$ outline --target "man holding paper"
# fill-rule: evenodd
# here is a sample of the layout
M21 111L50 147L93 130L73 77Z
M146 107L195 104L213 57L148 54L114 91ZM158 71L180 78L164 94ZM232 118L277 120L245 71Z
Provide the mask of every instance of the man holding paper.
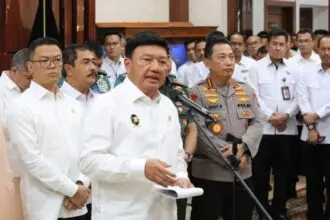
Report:
M92 219L99 220L117 219L126 220L152 220L157 219L176 220L176 206L175 201L162 196L153 191L154 185L171 186L177 186L185 188L192 186L187 176L186 166L180 133L180 127L177 110L171 101L158 90L165 81L168 58L168 47L166 42L153 33L143 32L135 35L127 44L125 50L126 54L125 65L128 73L126 80L111 92L99 97L87 115L84 128L84 147L79 164L82 171L92 179L93 191L93 204Z

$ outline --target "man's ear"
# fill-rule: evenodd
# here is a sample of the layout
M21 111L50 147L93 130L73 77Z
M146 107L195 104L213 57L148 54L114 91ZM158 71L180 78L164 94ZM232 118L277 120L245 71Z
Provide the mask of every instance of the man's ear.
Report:
M74 74L72 73L73 71L72 72L73 67L72 66L68 64L64 64L64 68L66 75L67 76L71 76Z
M130 59L126 57L125 57L124 61L124 65L125 65L126 72L128 72L128 73L132 71L130 71L131 65L131 61L132 63L131 59Z
M211 69L211 63L209 58L205 58L203 62L204 62L205 66L209 69Z

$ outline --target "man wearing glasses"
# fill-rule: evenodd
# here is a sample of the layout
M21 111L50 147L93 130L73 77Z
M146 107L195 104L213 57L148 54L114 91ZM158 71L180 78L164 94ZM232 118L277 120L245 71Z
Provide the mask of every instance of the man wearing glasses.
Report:
M57 83L61 75L62 67L62 54L58 42L51 38L40 38L31 43L29 50L29 62L27 63L28 71L32 74L33 80L29 88L17 99L8 113L8 128L15 148L24 166L21 175L21 188L23 197L26 204L26 220L51 220L76 217L83 215L87 212L85 204L90 194L88 188L82 185L76 184L80 173L77 164L80 151L80 146L78 135L80 135L82 109L79 103L75 100L65 95L57 88ZM79 209L71 211L66 208L69 204L64 204L63 200L65 197L69 198L68 202Z

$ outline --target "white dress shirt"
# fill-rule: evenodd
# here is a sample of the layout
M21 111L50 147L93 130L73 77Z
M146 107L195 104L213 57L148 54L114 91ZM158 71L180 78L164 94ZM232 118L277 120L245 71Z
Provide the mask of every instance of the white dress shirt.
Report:
M177 76L177 68L176 64L172 59L172 64L170 74L175 75L173 76Z
M27 220L55 220L59 218L73 217L82 215L86 213L87 209L85 208L74 211L69 211L64 208L62 203L65 195L71 197L76 193L78 188L75 182L78 178L80 174L78 166L78 162L81 145L78 141L81 136L81 121L82 110L79 103L59 90L55 95L36 83L32 81L30 87L20 97L16 99L8 113L8 128L12 138L13 144L24 164L24 169L21 176L21 187L23 200L26 204Z
M176 206L175 201L159 195L152 190L154 184L146 178L144 172L146 160L150 158L157 158L171 165L170 170L180 177L187 177L186 165L183 159L184 155L180 133L180 127L177 110L169 98L161 94L156 98L152 100L139 90L127 77L124 82L109 93L99 96L86 117L84 129L84 145L79 164L81 171L92 179L93 193L93 206L92 219L99 220L119 219L124 220L176 220Z
M311 56L307 59L303 58L300 53L292 57L290 60L297 63L300 71L302 72L303 71L310 70L308 69L314 70L316 64L320 64L321 62L321 60L318 54L316 54L313 50Z
M114 86L117 76L122 74L126 73L126 69L124 65L124 58L122 57L119 58L118 62L116 62L112 61L109 57L105 57L102 64L101 69L102 70L106 72L112 89Z
M183 64L183 65L179 67L177 75L177 81L181 83L186 84L185 80L186 76L187 75L188 75L192 74L194 63L191 61L187 61L187 62Z
M191 74L185 75L185 83L188 87L192 88L193 87L198 83L206 79L210 72L210 71L205 65L203 61L196 63L193 64L193 68Z
M255 89L261 109L266 116L263 121L264 127L264 134L272 135L276 134L283 135L297 135L297 130L295 116L298 112L298 105L296 95L297 78L299 73L296 63L283 59L283 62L279 66L277 71L269 56L266 57L258 61L251 67L250 74L250 79L251 83ZM275 129L268 120L274 112L285 113L289 114L289 118L287 122L287 128L281 132ZM288 100L283 100L282 87L288 87L290 96Z
M19 177L20 175L20 171L22 164L17 152L12 145L9 133L7 129L7 112L9 107L15 99L19 97L21 95L21 91L19 87L7 76L8 72L3 72L0 78L0 116L1 124L3 128L5 135L6 139L6 145L8 153L10 165L13 172L14 177Z
M251 66L255 64L256 62L256 61L248 57L243 55L241 59L239 64L236 63L235 65L234 72L232 77L236 80L242 82L250 84L249 77L249 73Z
M91 89L89 89L88 95L83 94L75 88L65 81L64 81L62 86L61 88L63 92L76 100L80 103L84 111L85 112L91 105L95 98L95 94L93 93Z
M297 87L298 95L298 101L301 112L304 113L312 112L317 113L320 118L317 122L316 127L321 136L327 136L322 144L330 144L330 80L330 68L325 72L320 64L314 65L313 71L311 68L306 71L301 72L301 76L299 78L298 89ZM308 137L308 128L304 125L302 133L301 140L306 141Z

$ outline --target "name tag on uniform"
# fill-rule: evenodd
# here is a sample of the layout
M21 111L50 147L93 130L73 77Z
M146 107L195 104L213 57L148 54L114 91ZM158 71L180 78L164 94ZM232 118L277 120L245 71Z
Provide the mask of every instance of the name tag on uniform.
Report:
M283 100L290 100L291 98L290 91L288 86L285 86L281 87L281 88Z

